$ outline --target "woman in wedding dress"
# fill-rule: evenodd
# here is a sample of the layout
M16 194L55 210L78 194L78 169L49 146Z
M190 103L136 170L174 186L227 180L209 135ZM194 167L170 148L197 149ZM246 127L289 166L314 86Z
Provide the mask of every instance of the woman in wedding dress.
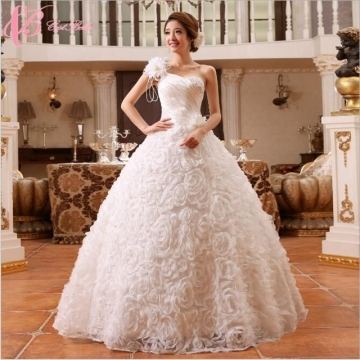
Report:
M147 135L113 185L99 210L97 219L85 236L70 278L63 291L54 325L60 334L68 337L92 339L101 342L111 349L135 352L176 353L213 352L243 350L260 342L275 341L285 334L295 330L299 322L306 318L307 312L291 271L289 261L270 216L263 211L259 199L235 160L212 131L221 120L216 75L214 67L198 64L191 59L190 52L196 51L201 40L196 19L187 13L178 12L171 14L165 25L165 40L170 52L169 60L156 58L150 60L143 74L123 101L122 108L134 124ZM148 125L133 105L146 90L150 102L159 96L162 108L162 118L153 125ZM200 107L205 90L208 96L210 115L207 121L200 115Z

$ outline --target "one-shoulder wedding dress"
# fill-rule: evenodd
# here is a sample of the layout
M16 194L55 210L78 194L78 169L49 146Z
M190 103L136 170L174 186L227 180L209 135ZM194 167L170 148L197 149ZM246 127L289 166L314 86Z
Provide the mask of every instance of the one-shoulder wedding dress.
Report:
M170 117L174 125L170 130L150 134L137 149L109 191L99 210L97 219L85 236L70 278L63 291L54 325L62 336L91 339L102 342L111 349L160 353L185 353L231 351L242 350L261 342L278 340L284 334L295 330L299 322L306 318L307 312L290 268L289 260L269 215L262 210L260 201L234 158L211 130L196 148L179 147L181 142L190 131L203 124L205 120L199 112L204 93L204 81L198 76L183 77L167 72L160 59L151 59L145 70L150 78L156 76L163 117Z

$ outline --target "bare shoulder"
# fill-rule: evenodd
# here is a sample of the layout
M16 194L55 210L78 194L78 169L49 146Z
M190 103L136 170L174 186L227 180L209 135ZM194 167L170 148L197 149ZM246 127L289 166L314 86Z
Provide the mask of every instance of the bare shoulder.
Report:
M204 64L200 64L200 72L201 76L204 80L206 85L207 86L211 84L216 84L217 80L216 70L213 66Z
M215 75L216 77L216 70L213 66L204 64L201 64L200 67L200 71L205 79L210 80L214 78Z

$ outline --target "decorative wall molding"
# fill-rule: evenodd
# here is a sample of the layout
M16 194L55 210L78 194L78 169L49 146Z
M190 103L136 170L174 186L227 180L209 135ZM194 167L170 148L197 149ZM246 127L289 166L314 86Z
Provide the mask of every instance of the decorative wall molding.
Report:
M225 83L240 83L242 79L243 75L243 69L223 69L222 73L222 77Z
M317 69L320 73L321 75L330 73L334 73L335 70L342 65L345 61L341 61L337 60L335 55L321 55L314 58L313 57L313 61Z
M1 273L4 274L12 273L27 270L28 262L27 260L22 260L20 261L15 261L4 263L2 264L1 269Z
M2 59L1 69L3 70L7 79L13 79L17 80L22 69L24 65L24 61L20 60L16 58L4 58L6 59Z
M47 77L54 76L82 76L80 75L87 76L89 71L85 70L79 70L73 71L75 70L63 71L47 71L49 70L44 71L38 70L40 71L30 71L25 70L21 72L20 77L41 76Z
M265 69L257 68L247 68L249 69L244 69L244 73L246 74L250 74L254 73L258 74L275 73L315 73L318 71L314 68L263 68Z
M89 72L88 73L89 77L92 82L94 86L105 85L109 85L110 87L115 79L115 75L114 71L91 71Z
M338 256L334 255L322 254L323 255L319 255L319 262L324 264L325 265L330 265L342 267L346 267L354 269L358 269L359 267L359 259L354 257Z
M341 210L339 213L339 220L344 223L354 223L355 216L353 210L353 202L349 199L348 190L348 186L346 183L344 192L345 194L345 199L341 201Z
M338 145L338 149L344 152L344 166L347 167L347 153L350 149L351 137L351 132L349 131L339 131L335 133L336 139L339 144Z
M53 71L45 70L47 71L39 70L40 71L34 70L22 70L20 76L20 77L41 76L47 77L54 76L89 76L89 70L67 70L58 71L60 70ZM316 73L319 71L315 68L249 68L245 69L242 69L242 74L260 74L293 73ZM95 73L102 72L100 73L113 72L107 70L94 70L90 71ZM227 71L237 70L239 69L223 69Z

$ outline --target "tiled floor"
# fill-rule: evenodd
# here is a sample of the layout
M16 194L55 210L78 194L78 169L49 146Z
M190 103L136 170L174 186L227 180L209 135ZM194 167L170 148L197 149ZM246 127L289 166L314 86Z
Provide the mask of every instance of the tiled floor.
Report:
M308 318L294 333L285 336L279 341L260 345L242 352L209 354L205 353L195 355L179 356L134 353L134 358L293 358L358 358L359 350L358 316L359 312L358 295L358 270L319 265L316 257L321 251L321 238L294 238L286 237L281 240L288 253L297 282L307 306L310 310ZM64 284L68 278L78 251L78 245L56 245L44 240L23 240L29 265L27 271L2 276L2 358L73 359L83 359L130 358L133 354L108 350L103 344L86 341L66 339L56 334L52 326L56 306Z

